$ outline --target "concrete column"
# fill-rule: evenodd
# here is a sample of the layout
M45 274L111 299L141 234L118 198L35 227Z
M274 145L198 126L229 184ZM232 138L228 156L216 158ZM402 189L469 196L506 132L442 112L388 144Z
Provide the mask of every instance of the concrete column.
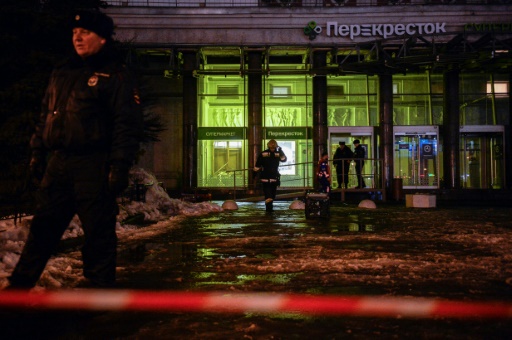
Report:
M325 75L316 75L313 79L312 103L313 115L313 157L314 167L318 162L323 151L328 151L328 132L327 109L327 79ZM326 61L327 53L324 51L314 52L313 58L314 68L324 68L326 65Z
M380 137L379 156L382 160L382 175L384 178L386 192L391 193L394 163L393 159L394 153L393 122L393 93L392 74L379 75L379 88L378 92L379 100L379 130Z
M188 51L183 53L183 137L183 189L186 190L197 187L197 129L198 113L197 96L198 88L197 79L192 75L197 66L196 52Z
M249 168L253 168L256 162L257 157L262 150L262 142L263 138L262 127L262 122L263 118L262 111L262 75L261 71L262 67L262 52L248 52L248 66L249 70L248 77L248 136L248 162ZM251 189L255 187L251 171L249 171L249 188Z
M459 157L460 151L460 114L459 91L459 69L451 69L444 73L444 88L443 131L443 156L444 178L444 188L449 189L460 189L460 161Z

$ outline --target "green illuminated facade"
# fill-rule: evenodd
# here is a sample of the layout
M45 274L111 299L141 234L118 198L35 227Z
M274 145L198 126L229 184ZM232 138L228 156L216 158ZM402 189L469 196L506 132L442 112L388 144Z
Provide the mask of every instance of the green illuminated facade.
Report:
M119 25L117 33L121 40L133 42L134 62L156 88L157 111L171 127L162 134L162 142L150 147L141 162L163 180L165 186L182 191L209 189L227 192L245 191L252 195L258 187L251 173L257 156L265 147L269 139L276 139L289 158L281 170L281 190L316 190L315 168L322 152L328 151L331 160L341 141L351 148L357 138L366 150L366 162L362 174L368 188L391 193L392 183L401 182L404 188L413 191L445 189L507 189L512 184L511 95L512 66L510 6L486 2L463 1L457 4L406 2L369 2L356 0L341 6L330 6L325 3L302 1L298 7L268 6L268 2L198 3L193 1L157 8L124 5L107 9ZM349 188L356 186L355 166L353 161L348 168ZM333 188L339 186L334 175Z
M248 164L247 133L247 90L246 78L238 76L209 75L199 78L198 151L198 187L242 187L248 185L248 175L253 165ZM311 99L311 77L307 76L265 76L262 90L263 111L262 116L264 138L261 142L262 148L266 148L267 140L276 139L288 157L288 161L280 167L283 186L292 187L311 187L313 182L311 130L312 124ZM207 69L215 72L215 66ZM221 69L226 70L226 64Z
M228 188L248 186L251 164L248 164L247 120L247 77L231 75L207 75L199 78L198 139L198 188ZM443 125L443 74L424 73L392 76L394 142L395 146L393 176L404 180L404 187L423 188L437 188L441 185L443 169L439 127ZM460 84L461 126L475 125L486 126L482 135L466 127L462 128L460 156L461 166L461 181L466 188L503 187L503 125L509 125L509 101L507 76L486 74L462 74ZM312 188L314 176L312 138L312 77L305 75L280 75L263 77L263 139L260 146L264 149L268 139L276 139L288 157L287 165L281 167L283 187ZM360 139L367 149L368 158L378 158L376 133L358 133L353 128L365 128L371 132L379 125L378 90L378 75L327 76L327 125L331 131L329 153L333 155L340 141L345 141L349 147L354 139ZM350 167L351 183L355 185L355 169ZM373 164L367 179L372 182Z

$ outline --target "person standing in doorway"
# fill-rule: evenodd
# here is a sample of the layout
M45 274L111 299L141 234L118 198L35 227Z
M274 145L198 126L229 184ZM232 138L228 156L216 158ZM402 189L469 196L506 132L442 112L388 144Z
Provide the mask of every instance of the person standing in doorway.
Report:
M358 182L358 186L354 187L357 189L364 188L366 187L362 174L362 172L364 165L364 160L366 157L366 152L364 148L360 143L361 142L357 139L353 141L353 143L355 148L354 149L353 155L355 163L355 168Z
M338 185L338 188L347 188L348 184L348 177L350 166L351 160L353 157L353 153L351 149L346 145L344 141L340 141L339 146L336 150L334 156L333 163L336 168L336 172Z
M329 193L330 191L332 178L331 177L331 173L328 158L328 154L327 152L323 152L319 161L317 168L317 176L320 188L320 191L324 193Z
M265 150L259 154L254 169L254 178L260 173L260 180L262 184L264 193L266 209L267 212L273 212L273 202L275 199L277 191L277 187L280 186L280 175L278 170L280 162L287 162L287 157L274 139L271 139L267 144L268 149Z
M85 236L82 251L84 287L111 287L115 285L117 252L116 217L119 211L115 197L129 185L129 170L135 159L142 133L143 119L139 95L135 79L115 52L112 39L114 24L110 17L98 11L81 11L76 12L72 19L72 40L74 51L68 60L56 67L52 73L43 101L40 118L30 142L32 153L30 169L34 181L39 184L36 209L25 245L19 260L9 279L9 289L29 289L35 286L75 213L80 219Z

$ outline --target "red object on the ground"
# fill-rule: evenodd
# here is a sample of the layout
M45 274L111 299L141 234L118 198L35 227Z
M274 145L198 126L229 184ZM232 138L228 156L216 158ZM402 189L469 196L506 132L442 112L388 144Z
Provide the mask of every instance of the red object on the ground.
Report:
M386 317L430 318L438 317L459 318L512 318L512 303L494 302L471 302L434 299L402 297L308 295L269 293L229 293L149 291L114 290L72 290L50 291L22 291L9 290L0 292L0 308L77 310L155 311L233 313L257 312L262 313L296 313L312 315L340 315Z

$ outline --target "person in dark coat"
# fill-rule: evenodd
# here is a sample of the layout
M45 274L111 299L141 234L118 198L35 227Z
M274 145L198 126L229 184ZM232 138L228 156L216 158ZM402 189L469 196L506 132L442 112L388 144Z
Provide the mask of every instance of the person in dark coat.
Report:
M340 141L339 146L336 150L335 155L334 153L333 163L336 168L336 172L338 185L338 188L343 188L341 187L347 188L348 182L348 178L350 166L351 161L353 157L353 153L351 149L347 146L346 146L344 141Z
M362 175L362 170L364 166L364 160L366 157L366 152L364 148L360 143L361 142L357 139L353 141L354 147L354 153L353 155L355 163L355 169L358 181L358 186L356 186L356 189L363 188L367 187L366 186Z
M329 193L331 188L331 180L332 182L331 173L328 157L328 152L323 152L317 166L317 175L318 181L320 188L320 192Z
M116 216L119 212L116 197L128 186L129 170L135 159L142 133L142 113L138 91L134 78L114 52L112 39L114 24L112 19L99 11L77 11L72 19L72 42L75 50L70 58L53 70L42 104L40 119L30 142L32 153L30 168L33 179L39 186L36 209L22 254L9 279L11 289L29 289L35 286L74 215L78 214L84 233L84 241L82 251L84 286L101 287L113 287L116 277Z
M254 169L254 176L259 175L260 180L263 188L265 199L266 211L271 212L273 211L273 202L276 196L277 188L280 184L280 175L278 170L280 162L286 162L287 158L282 149L278 145L276 141L273 139L267 143L268 148L259 154Z

